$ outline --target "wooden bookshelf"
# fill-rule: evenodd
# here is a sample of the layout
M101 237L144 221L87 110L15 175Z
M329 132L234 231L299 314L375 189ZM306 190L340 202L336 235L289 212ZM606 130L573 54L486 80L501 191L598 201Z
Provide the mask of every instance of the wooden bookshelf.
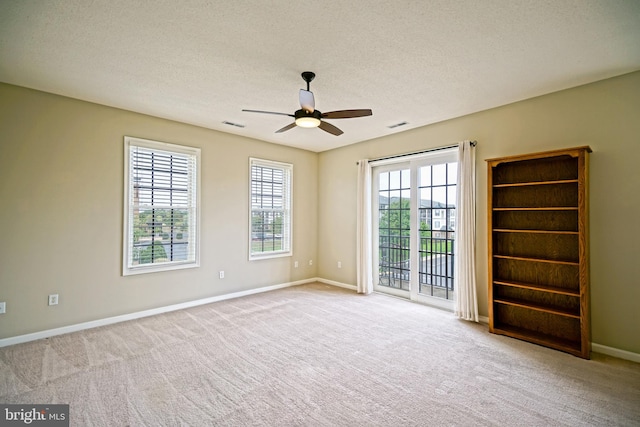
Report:
M490 332L509 336L560 350L588 359L590 354L588 247L588 195L587 180L589 147L581 147L516 156L488 159L489 293L489 322Z

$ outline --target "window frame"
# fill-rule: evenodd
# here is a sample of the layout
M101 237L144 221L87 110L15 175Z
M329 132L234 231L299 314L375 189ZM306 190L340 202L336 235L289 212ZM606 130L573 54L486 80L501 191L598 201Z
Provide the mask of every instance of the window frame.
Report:
M123 276L200 267L200 201L201 149L199 148L133 137L124 136L124 195L123 218L123 251L122 272ZM132 150L138 147L145 149L188 157L193 164L188 175L189 189L187 194L188 204L188 209L193 209L194 218L190 216L189 225L189 245L194 248L189 250L190 255L187 260L171 261L135 265L130 262L133 249L133 230L132 211L135 207L131 198L134 191L133 184L133 166L131 162Z
M250 261L285 257L289 257L293 255L293 164L265 159L250 157L248 173L249 180L248 227L248 258ZM282 244L284 249L280 250L253 252L253 216L254 212L253 201L253 167L261 167L282 170L284 173L283 206L282 211L285 218L283 222L284 227L282 231Z

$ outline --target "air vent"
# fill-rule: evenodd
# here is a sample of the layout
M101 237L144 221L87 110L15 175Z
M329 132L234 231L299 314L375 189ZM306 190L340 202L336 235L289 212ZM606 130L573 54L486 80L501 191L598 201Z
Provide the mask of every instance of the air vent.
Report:
M393 129L399 127L404 126L408 124L408 122L404 121L396 124L390 125L388 127L389 129Z
M239 128L243 128L246 126L244 125L227 121L223 121L222 123L227 125L234 126Z

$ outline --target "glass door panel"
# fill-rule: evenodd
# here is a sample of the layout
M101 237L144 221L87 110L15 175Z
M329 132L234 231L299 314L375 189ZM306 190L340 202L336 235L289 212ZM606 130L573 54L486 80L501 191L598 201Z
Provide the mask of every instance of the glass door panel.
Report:
M457 163L444 163L418 167L418 193L420 198L418 202L419 234L418 250L419 258L419 293L425 295L452 300L454 296L453 270L454 264L455 215Z
M378 177L378 256L379 276L378 281L380 286L410 291L411 270L410 266L411 250L410 238L411 234L411 190L410 169L406 168L379 172Z

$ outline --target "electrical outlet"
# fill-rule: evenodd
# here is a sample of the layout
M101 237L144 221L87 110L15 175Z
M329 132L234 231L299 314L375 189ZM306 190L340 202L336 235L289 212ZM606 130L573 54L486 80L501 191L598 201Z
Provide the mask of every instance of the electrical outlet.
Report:
M57 294L50 294L48 298L48 306L57 305L59 301L59 295Z
M6 302L0 302L0 314L5 314L6 312Z
M299 266L299 265L298 261L295 261L294 264L294 268L298 268Z
M220 279L224 279L225 275L225 272L223 271L219 271L219 277Z
M341 261L339 261L337 262L337 266L340 270L342 268L342 264Z
M313 265L313 261L311 260L309 260L309 266L312 266Z

